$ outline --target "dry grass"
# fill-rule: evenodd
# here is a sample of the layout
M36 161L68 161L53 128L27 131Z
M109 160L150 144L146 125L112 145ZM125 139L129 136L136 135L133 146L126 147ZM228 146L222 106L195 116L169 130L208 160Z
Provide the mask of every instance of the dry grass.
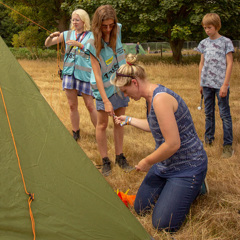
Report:
M240 87L238 82L240 74L240 64L235 61L231 81L231 85L230 104L233 121L234 137L234 145L235 155L229 159L220 159L222 147L223 137L222 124L217 109L216 114L216 140L213 146L205 148L209 158L209 168L207 176L210 191L209 195L198 198L191 208L190 214L188 215L187 220L179 231L172 236L168 233L164 232L158 232L152 228L151 220L151 216L144 217L140 217L135 214L133 209L129 209L138 219L145 228L156 240L163 239L169 240L173 237L177 240L235 240L240 239L240 163L239 159L240 143L240 103L238 94ZM191 112L199 137L203 139L204 133L204 110L199 111L197 108L200 102L200 97L198 85L198 66L194 64L187 66L178 66L158 64L145 67L150 81L163 84L181 95L186 102ZM56 73L57 71L56 62L49 62L20 60L20 63L23 67L32 77L38 86L42 94L71 134L71 124L69 118L69 112L67 100L64 93L61 89L61 82ZM124 152L131 164L135 164L154 149L154 142L150 133L145 133L139 130L129 127L125 127ZM79 102L81 138L79 144L94 164L100 164L100 158L97 147L94 128L91 124L88 113L84 105L82 98L79 98ZM126 174L118 167L114 167L112 175L106 178L114 190L119 189L123 191L130 189L129 194L136 194L139 186L145 174L133 172ZM146 114L145 102L142 100L138 102L131 101L126 113L132 116L144 118ZM114 148L112 130L112 122L110 122L108 130L108 141L110 158L114 161Z

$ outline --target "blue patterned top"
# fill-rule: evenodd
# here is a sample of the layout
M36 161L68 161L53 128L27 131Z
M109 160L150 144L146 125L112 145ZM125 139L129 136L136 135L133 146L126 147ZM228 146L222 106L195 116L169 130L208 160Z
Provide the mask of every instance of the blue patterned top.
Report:
M208 87L218 89L220 89L225 79L226 69L226 54L230 52L234 52L234 48L231 40L230 39L223 36L219 37L219 38L212 40L209 37L201 41L196 49L204 55L204 65L202 69L201 76L201 84L199 84L203 87Z
M175 111L175 116L178 127L181 143L180 147L177 152L170 157L170 158L158 163L154 164L155 174L164 177L187 177L192 176L201 172L207 168L207 156L202 143L198 136L196 131L194 125L190 112L185 102L181 97L171 90L161 85L157 85L159 86L154 90L153 95L150 112L148 113L147 118L151 131L156 143L155 148L156 150L165 141L159 126L158 122L153 106L153 100L156 95L163 93L168 93L176 99L178 103L178 108L176 112Z

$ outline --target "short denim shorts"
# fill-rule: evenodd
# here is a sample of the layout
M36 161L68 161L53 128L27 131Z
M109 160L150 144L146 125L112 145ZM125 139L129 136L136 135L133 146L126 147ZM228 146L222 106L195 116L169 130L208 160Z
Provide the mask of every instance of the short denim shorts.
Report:
M124 95L121 91L120 93L116 93L112 95L109 99L109 100L112 104L114 110L118 109L122 107L126 107L128 106L129 98L130 97L124 97ZM96 107L98 111L101 110L105 111L105 109L104 104L102 100L97 100L96 98Z

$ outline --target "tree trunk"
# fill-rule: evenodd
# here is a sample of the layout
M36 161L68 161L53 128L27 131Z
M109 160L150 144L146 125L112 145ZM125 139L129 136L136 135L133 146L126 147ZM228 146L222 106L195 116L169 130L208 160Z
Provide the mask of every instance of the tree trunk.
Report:
M183 47L184 41L185 40L170 40L170 46L173 54L173 58L174 60L177 64L181 63L182 58L182 54L181 51Z
M69 30L69 20L68 22L69 18L68 20L69 16L68 18L65 14L63 17L58 20L58 25L57 27L60 32L62 32L68 30Z

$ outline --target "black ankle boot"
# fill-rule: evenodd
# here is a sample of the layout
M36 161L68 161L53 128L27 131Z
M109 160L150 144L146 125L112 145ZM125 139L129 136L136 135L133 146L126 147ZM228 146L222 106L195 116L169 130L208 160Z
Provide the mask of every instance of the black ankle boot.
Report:
M105 158L102 158L103 163L102 172L103 176L108 176L111 172L111 163L108 157L103 157Z
M128 172L129 171L133 170L135 168L131 166L130 167L129 163L128 163L126 158L123 154L122 152L120 155L116 155L116 159L115 164L117 164L123 169Z
M77 141L79 138L80 140L80 130L77 130L76 132L72 130L73 134L73 138Z

